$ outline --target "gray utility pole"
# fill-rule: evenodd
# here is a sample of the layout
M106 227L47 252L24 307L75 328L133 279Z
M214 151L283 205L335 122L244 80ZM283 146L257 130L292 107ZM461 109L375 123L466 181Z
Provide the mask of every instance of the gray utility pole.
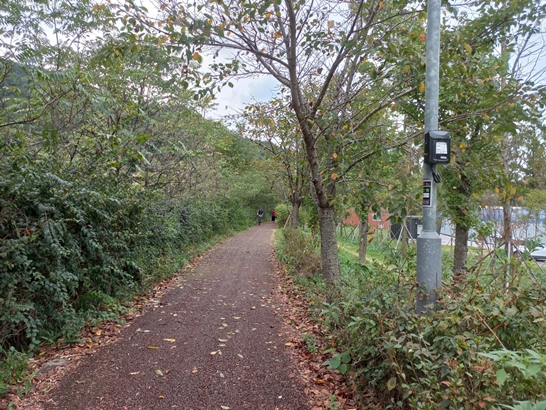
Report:
M423 191L423 229L417 240L417 282L419 286L416 303L417 313L422 313L428 309L427 305L434 304L437 298L436 290L441 288L442 283L441 270L441 239L436 230L437 205L436 201L437 191L437 184L433 177L433 169L435 165L431 165L425 161L424 166ZM440 28L441 20L441 0L428 0L426 50L426 80L425 103L425 133L438 129L439 89Z

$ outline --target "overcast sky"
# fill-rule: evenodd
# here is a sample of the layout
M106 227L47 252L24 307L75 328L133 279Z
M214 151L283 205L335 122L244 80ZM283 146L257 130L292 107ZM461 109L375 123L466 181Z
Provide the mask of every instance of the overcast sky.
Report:
M279 83L270 76L261 76L261 77L233 80L234 87L232 88L226 86L221 92L216 95L216 101L217 106L215 110L206 112L206 117L216 120L220 120L225 116L235 115L242 112L245 106L257 102L264 102L270 100L274 93Z

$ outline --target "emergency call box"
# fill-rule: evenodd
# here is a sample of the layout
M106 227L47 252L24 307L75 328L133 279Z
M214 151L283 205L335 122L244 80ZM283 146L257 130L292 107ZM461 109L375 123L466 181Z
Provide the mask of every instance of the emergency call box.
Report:
M424 161L429 164L446 164L450 162L450 136L449 132L436 130L437 131L430 131L425 134Z

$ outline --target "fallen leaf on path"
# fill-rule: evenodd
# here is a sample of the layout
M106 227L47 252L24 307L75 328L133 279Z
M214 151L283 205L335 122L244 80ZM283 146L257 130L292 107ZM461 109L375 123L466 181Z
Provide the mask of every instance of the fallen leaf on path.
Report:
M289 342L285 343L286 344L284 345L289 347L293 345L293 343Z
M219 352L217 351L213 351L209 353L212 355L215 355Z
M146 347L149 349L158 349L158 346L150 345Z
M163 399L166 397L162 395L159 395L158 397L159 399Z
M164 376L163 372L160 370L158 369L155 371L156 375L161 376L161 377Z
M194 374L198 372L198 370L195 366L192 370L193 375Z
M225 339L217 339L221 342L226 342L229 340Z
M219 407L223 410L231 410L231 408L227 406L221 406Z
M233 319L237 320L241 319L241 317L233 317Z
M130 372L130 375L136 375L140 373L141 372Z
M166 341L171 342L173 343L177 340L170 338L166 338L162 340Z

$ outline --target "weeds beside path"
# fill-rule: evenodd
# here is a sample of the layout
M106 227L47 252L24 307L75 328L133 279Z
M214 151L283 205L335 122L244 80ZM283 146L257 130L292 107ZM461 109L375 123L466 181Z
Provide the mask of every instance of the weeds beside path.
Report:
M298 373L296 362L290 352L289 335L283 331L281 316L274 313L279 308L273 295L277 285L275 278L270 274L275 267L271 257L271 242L274 225L267 223L252 228L216 247L200 262L193 273L180 280L175 280L162 298L122 330L117 341L81 358L78 363L56 371L64 374L47 395L40 394L34 408L63 410L104 409L234 409L302 410L312 408L304 392L304 384ZM70 362L69 353L65 358Z

